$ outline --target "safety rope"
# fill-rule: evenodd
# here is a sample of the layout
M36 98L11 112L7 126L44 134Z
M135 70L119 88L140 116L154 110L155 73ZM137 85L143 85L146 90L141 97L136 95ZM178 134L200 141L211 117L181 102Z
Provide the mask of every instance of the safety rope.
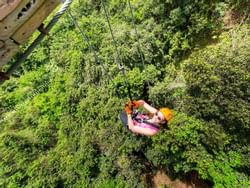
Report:
M135 32L137 43L137 49L139 53L141 60L143 68L143 72L145 69L145 61L144 57L142 53L141 46L139 38L139 34L138 34L135 22L135 18L133 13L133 9L131 5L130 0L128 0L128 3L129 7L132 20L132 26ZM149 83L147 79L144 84L145 84L144 86L144 90L147 94L148 86L149 88Z
M141 48L141 44L139 39L139 35L136 27L134 14L133 13L133 9L131 5L130 0L128 0L128 4L130 12L132 25L133 29L134 29L137 43L137 50L139 53L141 59L143 70L142 72L146 72L144 71L145 69L145 61ZM148 102L148 93L149 81L146 79L144 83L143 90L143 96L144 100L147 100Z
M73 15L70 10L67 10L67 12L72 21L75 26L79 31L82 37L83 41L87 43L89 49L94 55L95 61L99 64L101 64L100 59L99 59L97 54L95 50L94 49L93 45L91 45L91 44L88 37L87 36L83 31L79 25L76 19ZM104 67L103 67L104 69L106 68Z
M107 23L108 23L109 29L112 37L112 41L115 48L116 56L118 61L116 61L117 64L119 69L121 70L124 78L124 82L127 88L129 97L130 100L133 101L132 98L130 87L127 77L126 72L124 66L120 57L120 53L119 52L117 43L114 36L113 31L111 26L110 21L107 10L106 11L106 7L103 1L104 0L101 0L102 7L103 7Z
M27 59L27 58L37 46L44 38L46 35L52 28L57 22L59 19L64 13L70 5L71 4L73 0L67 0L63 1L61 0L61 1L63 4L59 10L52 19L44 30L45 32L40 33L40 34L35 40L25 51L17 60L7 71L5 74L7 75L5 76L10 76L21 64L21 63ZM0 80L0 84L2 84L4 81L5 80Z
M141 50L141 46L140 42L139 37L135 23L135 20L132 7L130 1L131 0L128 0L128 3L129 7L132 20L132 25L134 29L136 37L137 43L138 41L137 48L137 49L139 53L142 63L143 67L144 70L145 68L145 61Z
M68 8L67 12L72 21L75 26L79 31L82 37L84 43L85 42L86 42L90 51L94 54L94 56L96 64L102 65L101 66L111 82L113 87L115 86L115 85L111 76L108 72L103 63L98 56L96 52L96 51L93 46L90 42L88 36L87 36L79 25L78 22L75 17L71 12ZM121 98L121 94L117 91L117 95Z

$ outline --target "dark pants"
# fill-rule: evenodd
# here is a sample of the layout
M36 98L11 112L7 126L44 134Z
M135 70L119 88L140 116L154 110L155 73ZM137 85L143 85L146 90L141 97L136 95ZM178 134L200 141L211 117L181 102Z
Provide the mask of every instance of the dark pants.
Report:
M120 114L120 118L124 127L128 129L128 121L126 112L122 111Z

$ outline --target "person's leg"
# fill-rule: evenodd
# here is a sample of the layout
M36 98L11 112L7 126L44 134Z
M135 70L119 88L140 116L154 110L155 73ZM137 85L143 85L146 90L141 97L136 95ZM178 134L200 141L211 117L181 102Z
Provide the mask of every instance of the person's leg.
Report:
M127 128L128 128L127 122L128 124L127 116L126 112L122 111L120 114L120 118L124 127Z

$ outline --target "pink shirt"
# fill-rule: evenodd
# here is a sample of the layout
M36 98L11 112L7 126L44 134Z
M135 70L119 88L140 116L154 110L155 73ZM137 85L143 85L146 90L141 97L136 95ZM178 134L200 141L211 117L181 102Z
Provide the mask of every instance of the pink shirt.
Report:
M142 128L149 129L153 132L151 133L157 133L159 130L159 128L157 128L151 125L146 123L147 122L142 122L135 120L133 120L134 126L137 126ZM148 120L149 118L148 116L141 114L139 114L135 117L138 119Z

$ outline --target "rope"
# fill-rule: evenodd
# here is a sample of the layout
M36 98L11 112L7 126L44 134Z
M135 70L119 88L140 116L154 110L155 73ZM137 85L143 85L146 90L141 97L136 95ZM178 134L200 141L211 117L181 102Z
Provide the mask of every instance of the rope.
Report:
M133 9L131 5L130 0L128 0L128 3L129 7L132 20L132 25L134 29L136 37L137 43L138 41L137 45L137 49L139 53L141 60L143 68L144 71L145 69L145 62L144 57L141 50L141 46L139 38L139 34L138 34L135 22L135 18L133 13ZM149 83L147 79L146 81L146 85L145 87L149 86Z
M120 55L118 48L118 46L114 36L112 28L110 22L107 10L106 11L106 7L104 3L103 2L102 0L101 3L103 7L105 14L106 20L108 24L110 32L112 37L112 41L115 48L116 54L118 60L117 64L118 62L118 66L120 70L124 69L124 67L121 60Z
M67 12L72 21L75 26L79 31L82 36L84 42L86 42L90 51L93 52L95 60L98 64L101 64L97 54L95 50L94 49L93 45L90 44L89 39L85 33L83 31L79 25L77 21L73 15L72 14L70 10L67 10ZM104 69L106 68L104 67L103 67Z
M94 56L96 64L100 64L107 75L112 84L113 88L115 84L114 83L112 78L103 64L103 63L98 56L93 46L90 42L88 36L87 36L79 25L76 19L73 14L72 14L70 10L67 10L67 12L72 21L75 26L79 31L82 37L84 43L85 42L86 42L90 51L94 54ZM121 95L118 91L117 93L120 98L121 98Z
M144 70L145 68L145 62L141 49L140 45L141 46L140 42L139 37L135 23L135 20L132 7L130 1L131 0L128 0L128 3L129 7L132 20L132 25L135 31L136 37L137 43L138 41L137 49L139 53L142 63L143 67Z
M124 78L124 82L127 88L129 97L130 100L133 101L132 98L130 87L127 77L124 66L123 65L121 60L119 51L118 50L118 46L113 33L109 18L108 13L106 9L105 4L104 5L103 0L101 0L102 7L103 7L107 23L108 23L109 29L112 37L112 41L115 48L116 54L118 60L117 62L118 68L122 71Z
M143 68L144 71L145 69L145 62L144 57L142 53L141 46L139 38L139 34L138 34L135 22L135 18L133 13L133 9L131 5L130 0L128 0L128 4L132 20L132 26L135 32L137 43L138 41L137 45L137 49L139 53L141 60ZM149 82L147 79L144 83L144 89L143 93L144 97L142 97L146 100L148 100L148 92Z
M22 62L26 60L26 59L32 52L39 43L43 40L46 35L46 33L50 33L49 32L52 28L57 22L59 19L64 13L70 5L71 4L73 0L66 0L61 2L63 2L63 4L62 6L52 19L45 29L45 32L41 33L40 34L35 40L25 51L15 63L7 70L6 75L9 76L20 66ZM0 80L0 84L2 84L4 81L5 80Z

